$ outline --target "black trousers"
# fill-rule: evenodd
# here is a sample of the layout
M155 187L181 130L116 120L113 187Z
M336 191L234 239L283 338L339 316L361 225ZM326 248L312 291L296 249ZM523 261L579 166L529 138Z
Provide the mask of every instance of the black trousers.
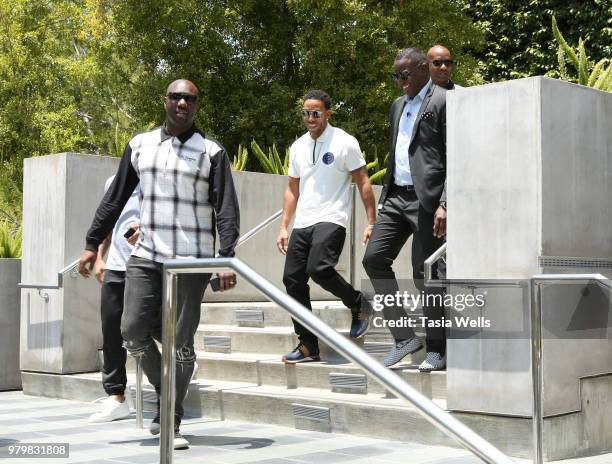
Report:
M424 277L424 260L442 245L444 241L433 236L433 214L423 209L413 189L392 187L378 216L363 259L363 265L377 294L395 294L399 289L392 265L408 238L413 234L412 254L413 277L417 288L427 295L441 295L444 291L439 288L425 288L423 281ZM441 327L426 327L426 338L427 350L446 354L446 331L441 323L444 313L444 307L440 304L440 297L434 298L429 297L429 304L423 305L424 315L430 323L442 325ZM383 313L386 320L398 320L407 314L401 306L384 306ZM396 341L414 337L414 331L408 327L394 327L389 329ZM434 278L437 274L437 269L434 265Z
M161 391L161 355L154 340L161 341L162 313L163 264L133 256L128 260L126 273L125 308L121 325L121 331L129 352L140 360L143 371L159 395ZM194 347L194 337L199 324L201 304L205 288L210 278L211 274L185 274L178 277L177 290L176 353L176 378L175 423L179 424L184 412L182 404L188 390L196 358Z
M125 271L105 270L101 292L101 316L103 343L102 347L103 353L103 362L102 375L103 387L107 395L123 395L127 384L126 371L126 351L124 347L120 328L123 311L125 280Z
M294 298L304 306L312 311L308 283L309 277L323 288L341 299L344 305L354 312L359 312L361 304L361 293L355 290L335 269L337 263L345 241L346 231L344 227L333 223L323 222L306 228L294 229L290 236L284 270L283 281L288 295ZM294 327L300 341L311 350L318 350L318 338L294 319Z

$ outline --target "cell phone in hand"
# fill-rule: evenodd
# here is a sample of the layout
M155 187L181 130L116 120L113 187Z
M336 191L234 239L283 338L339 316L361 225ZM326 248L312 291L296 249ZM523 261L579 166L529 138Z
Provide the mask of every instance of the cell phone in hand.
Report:
M136 231L136 229L131 227L125 232L124 237L124 238L129 239Z
M214 292L219 292L220 290L220 281L218 277L216 276L212 278L211 278L209 282L211 290Z

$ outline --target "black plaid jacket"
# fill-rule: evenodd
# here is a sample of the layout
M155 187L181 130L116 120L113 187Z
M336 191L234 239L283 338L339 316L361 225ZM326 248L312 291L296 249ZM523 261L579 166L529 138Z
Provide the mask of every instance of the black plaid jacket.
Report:
M132 255L159 262L175 258L201 258L214 256L215 228L218 232L220 243L219 252L220 256L233 256L239 233L239 208L232 177L229 159L225 150L219 143L194 127L175 138L167 133L163 125L154 130L136 135L126 147L115 179L100 203L86 238L86 249L95 250L113 227L127 200L138 183L141 187L140 201L141 205L140 236Z

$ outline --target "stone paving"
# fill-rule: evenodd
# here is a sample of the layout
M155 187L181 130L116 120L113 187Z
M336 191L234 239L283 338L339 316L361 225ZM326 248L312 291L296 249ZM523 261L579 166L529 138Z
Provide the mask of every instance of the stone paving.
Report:
M408 463L425 464L474 464L482 462L464 450L454 448L397 442L340 434L322 433L268 425L191 418L185 420L180 429L191 445L189 450L174 451L174 463L236 464L250 463L269 464L342 463L361 464ZM150 435L147 429L137 429L133 418L102 424L88 424L87 419L100 405L75 401L27 396L19 391L0 393L0 462L20 464L33 463L130 463L146 464L159 462L158 438ZM10 444L36 443L40 444L67 443L69 447L69 458L21 458L7 457ZM568 464L600 464L612 462L612 454L598 457L562 461ZM529 462L517 459L517 463Z

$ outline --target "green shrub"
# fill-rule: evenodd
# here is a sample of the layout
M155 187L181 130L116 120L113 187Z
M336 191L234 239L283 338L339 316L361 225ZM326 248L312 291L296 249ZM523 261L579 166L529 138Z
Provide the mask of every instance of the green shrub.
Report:
M22 237L21 228L14 232L7 221L0 222L0 258L21 258L21 243Z

